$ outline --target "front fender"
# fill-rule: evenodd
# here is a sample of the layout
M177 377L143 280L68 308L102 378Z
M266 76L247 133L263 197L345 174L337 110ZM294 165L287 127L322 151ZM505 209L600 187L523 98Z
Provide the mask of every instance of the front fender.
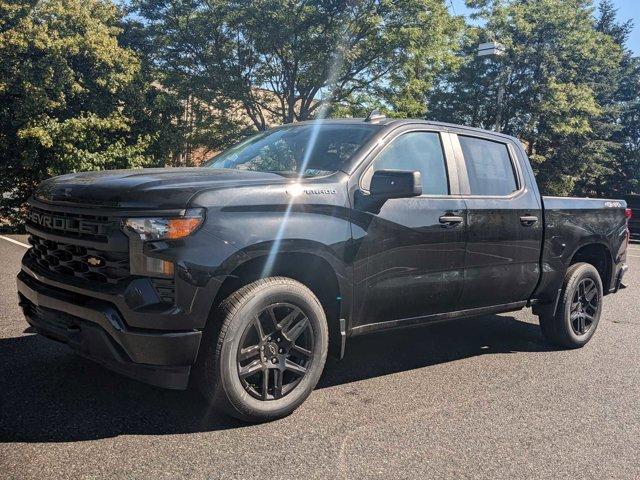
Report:
M250 189L220 189L205 192L190 203L191 207L205 207L207 216L200 229L191 236L181 240L169 242L156 242L148 248L146 254L171 261L176 265L176 281L197 288L205 289L209 311L223 282L238 269L249 262L261 261L262 276L269 276L279 257L292 254L312 255L327 263L335 274L343 301L343 308L350 304L352 287L351 256L351 234L350 211L346 197L346 189L336 185L330 188L308 188L308 195L292 196L286 190L291 186L263 186ZM325 195L316 192L331 192Z

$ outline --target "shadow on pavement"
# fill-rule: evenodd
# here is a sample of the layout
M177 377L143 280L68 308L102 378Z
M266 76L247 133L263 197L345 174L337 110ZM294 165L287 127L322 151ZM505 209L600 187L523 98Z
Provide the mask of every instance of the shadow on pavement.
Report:
M509 315L492 315L488 316L456 320L432 325L373 334L349 339L347 343L345 358L341 361L330 360L317 388L322 388L434 365L485 354L543 351L553 350L543 339L539 325L520 321Z
M246 425L208 409L204 401L193 391L168 391L145 385L111 372L66 350L64 346L35 335L25 335L20 338L0 339L0 442L64 442L89 440L128 434L153 435L200 432L244 427ZM343 361L329 360L318 389L485 354L548 350L541 337L538 325L519 321L512 317L495 315L355 338L347 342L347 355Z

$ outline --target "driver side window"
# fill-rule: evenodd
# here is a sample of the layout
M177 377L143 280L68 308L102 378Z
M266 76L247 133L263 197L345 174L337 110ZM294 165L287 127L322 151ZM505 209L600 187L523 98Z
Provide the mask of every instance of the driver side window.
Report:
M362 186L365 190L369 190L371 178L376 170L401 170L420 171L421 177L423 194L430 195L447 195L449 192L444 153L440 139L440 135L436 132L424 132L416 131L403 134L393 140L376 158L364 174L362 180Z

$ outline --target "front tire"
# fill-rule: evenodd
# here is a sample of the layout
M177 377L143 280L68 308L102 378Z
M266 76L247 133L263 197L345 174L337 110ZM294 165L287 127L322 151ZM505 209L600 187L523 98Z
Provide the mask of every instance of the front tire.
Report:
M196 385L210 403L229 414L244 421L257 422L273 420L288 415L301 405L314 389L323 370L328 350L328 328L323 308L314 294L304 285L290 278L271 277L256 281L238 290L220 304L216 317L211 319L204 334L195 373Z
M570 266L566 273L562 292L554 315L546 311L539 316L541 329L544 336L550 343L563 348L578 348L583 346L592 338L598 325L602 310L603 290L602 283L599 273L593 265L585 263L577 263Z

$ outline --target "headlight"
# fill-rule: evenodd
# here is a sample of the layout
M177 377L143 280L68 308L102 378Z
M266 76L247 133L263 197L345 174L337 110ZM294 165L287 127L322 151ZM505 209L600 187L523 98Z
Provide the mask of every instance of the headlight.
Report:
M177 239L185 237L193 233L202 223L204 219L204 209L196 208L198 209L188 209L183 216L175 217L151 217L129 218L123 221L124 228L135 232L139 234L142 240L152 240Z

